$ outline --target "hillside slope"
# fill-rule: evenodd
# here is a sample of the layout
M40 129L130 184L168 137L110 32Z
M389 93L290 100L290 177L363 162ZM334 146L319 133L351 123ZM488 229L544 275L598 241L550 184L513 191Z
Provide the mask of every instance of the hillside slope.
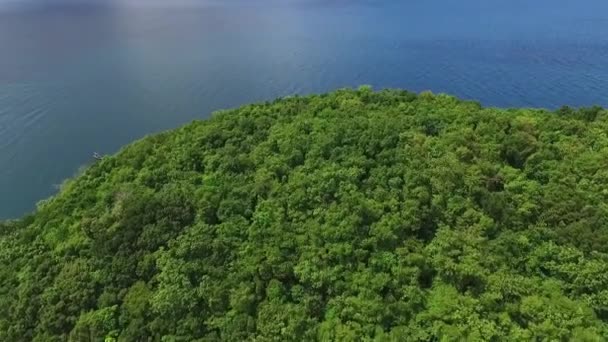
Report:
M0 341L91 341L102 340L137 341L152 336L167 341L232 341L381 340L418 341L449 340L564 340L599 341L608 334L608 112L599 108L573 110L491 109L445 95L415 94L397 90L374 91L364 88L305 97L294 97L218 113L211 119L143 139L89 167L82 175L66 183L58 195L40 204L37 212L20 220L0 224Z

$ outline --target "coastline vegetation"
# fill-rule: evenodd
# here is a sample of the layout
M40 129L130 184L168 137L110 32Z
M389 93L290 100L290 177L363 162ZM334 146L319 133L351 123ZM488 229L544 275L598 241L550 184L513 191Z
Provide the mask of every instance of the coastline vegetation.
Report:
M303 97L296 96L215 113L211 119L192 123L172 131L146 137L101 160L64 185L58 195L41 203L34 214L0 224L0 341L147 341L313 341L403 341L476 340L601 341L608 333L608 112L599 107L561 110L487 108L449 96L362 87Z

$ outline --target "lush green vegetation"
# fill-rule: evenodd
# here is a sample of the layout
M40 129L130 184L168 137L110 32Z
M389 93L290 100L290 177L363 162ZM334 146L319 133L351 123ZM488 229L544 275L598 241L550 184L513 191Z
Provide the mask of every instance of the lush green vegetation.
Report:
M448 96L362 88L314 96L289 98L218 113L211 119L143 139L89 167L82 175L66 183L58 195L40 204L36 213L17 221L0 223L0 341L87 341L103 340L136 341L153 337L163 341L285 341L328 340L353 341L524 340L601 341L608 335L608 112L599 108L575 110L492 109Z

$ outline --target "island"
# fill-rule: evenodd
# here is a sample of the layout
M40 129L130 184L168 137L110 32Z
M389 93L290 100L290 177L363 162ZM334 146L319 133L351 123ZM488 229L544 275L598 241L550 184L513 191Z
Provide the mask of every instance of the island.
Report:
M608 335L608 111L598 107L575 109L489 108L444 94L416 93L394 89L374 91L369 86L317 95L293 96L215 113L210 119L193 122L175 130L148 136L92 163L82 174L64 183L56 196L40 202L32 214L0 224L0 341L493 341L549 340L600 341Z

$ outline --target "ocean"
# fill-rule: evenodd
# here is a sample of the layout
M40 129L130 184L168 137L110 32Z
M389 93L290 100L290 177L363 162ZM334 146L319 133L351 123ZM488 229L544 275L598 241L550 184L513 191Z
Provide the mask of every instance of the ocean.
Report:
M14 218L33 210L37 202L56 193L62 182L93 162L92 153L111 154L135 139L208 117L213 111L290 95L324 92L343 87L403 88L413 91L445 92L489 106L512 107L608 106L608 1L604 0L425 0L377 1L349 0L89 0L0 0L0 218Z

